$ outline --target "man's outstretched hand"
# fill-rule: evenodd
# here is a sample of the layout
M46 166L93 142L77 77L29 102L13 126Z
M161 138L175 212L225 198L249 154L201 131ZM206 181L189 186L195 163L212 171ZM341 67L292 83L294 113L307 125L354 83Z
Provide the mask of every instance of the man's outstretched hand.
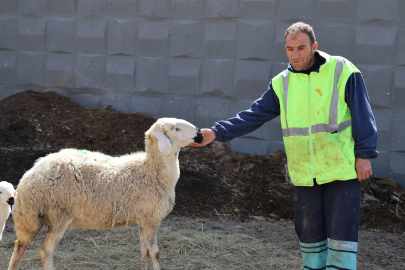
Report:
M369 178L371 176L372 172L372 168L371 163L369 159L366 159L356 158L355 167L356 168L358 181L362 181Z
M201 143L192 143L188 144L191 146L198 147L204 146L212 142L216 137L214 132L210 129L201 129L200 131L203 133L204 137Z

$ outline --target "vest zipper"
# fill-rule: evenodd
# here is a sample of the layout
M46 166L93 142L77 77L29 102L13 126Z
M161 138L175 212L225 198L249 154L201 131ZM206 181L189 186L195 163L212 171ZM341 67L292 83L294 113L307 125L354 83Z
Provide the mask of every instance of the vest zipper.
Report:
M308 88L309 106L309 129L310 147L311 156L312 166L312 177L315 178L315 163L314 158L313 145L311 133L311 129L312 125L311 120L311 107L310 90L310 75L308 75Z

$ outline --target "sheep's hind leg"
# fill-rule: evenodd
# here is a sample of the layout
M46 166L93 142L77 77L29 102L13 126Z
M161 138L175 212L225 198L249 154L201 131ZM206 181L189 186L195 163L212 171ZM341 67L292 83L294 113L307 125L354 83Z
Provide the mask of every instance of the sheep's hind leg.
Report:
M143 228L140 225L139 227L139 234L141 246L141 251L142 259L141 270L147 270L148 268L148 261L149 251L147 245L145 236Z
M66 230L72 221L73 219L70 220L65 222L58 222L58 225L54 225L49 227L44 241L42 245L39 250L41 257L43 265L44 270L53 270L53 254L56 247L59 242L62 238Z
M153 227L149 228L150 227L144 227L143 230L145 241L149 250L149 252L153 261L154 270L158 270L160 269L159 262L159 252L157 244L157 227Z
M25 251L28 246L36 236L37 232L33 232L17 230L18 239L15 242L15 247L11 258L10 261L8 270L17 270L22 257Z

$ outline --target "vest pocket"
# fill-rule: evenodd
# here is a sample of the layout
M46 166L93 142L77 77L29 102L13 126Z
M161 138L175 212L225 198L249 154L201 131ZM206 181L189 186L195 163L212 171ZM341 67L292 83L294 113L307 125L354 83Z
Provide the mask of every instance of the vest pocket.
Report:
M361 193L361 189L359 188L345 188L343 201L341 205L341 221L357 223L360 223L360 207Z
M339 133L335 134L325 133L319 133L314 136L315 165L316 173L316 178L323 183L327 183L337 179L349 179L357 176L352 159L347 157L344 153L349 152L348 144L341 138ZM354 150L351 148L352 154L354 158Z

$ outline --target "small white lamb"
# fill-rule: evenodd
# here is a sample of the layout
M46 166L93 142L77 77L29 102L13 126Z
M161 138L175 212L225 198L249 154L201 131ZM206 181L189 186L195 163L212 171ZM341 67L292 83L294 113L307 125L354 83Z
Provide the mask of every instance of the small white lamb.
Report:
M2 239L2 235L4 230L6 221L8 218L11 211L10 206L14 205L15 190L12 184L4 181L3 181L1 182L0 183L0 230L1 228L0 235L0 240Z
M110 157L100 153L73 149L66 149L37 160L33 168L24 174L17 188L17 195L13 217L17 238L14 250L9 266L9 270L17 270L21 258L29 244L44 226L49 227L40 251L44 270L53 270L53 252L66 229L109 229L135 223L139 225L142 260L142 269L147 269L147 260L150 253L155 270L159 270L159 251L157 246L156 231L161 222L173 209L175 198L175 187L180 175L178 156L180 148L188 145L193 142L201 142L204 135L194 126L186 121L172 118L160 118L145 134L145 151L119 157Z

